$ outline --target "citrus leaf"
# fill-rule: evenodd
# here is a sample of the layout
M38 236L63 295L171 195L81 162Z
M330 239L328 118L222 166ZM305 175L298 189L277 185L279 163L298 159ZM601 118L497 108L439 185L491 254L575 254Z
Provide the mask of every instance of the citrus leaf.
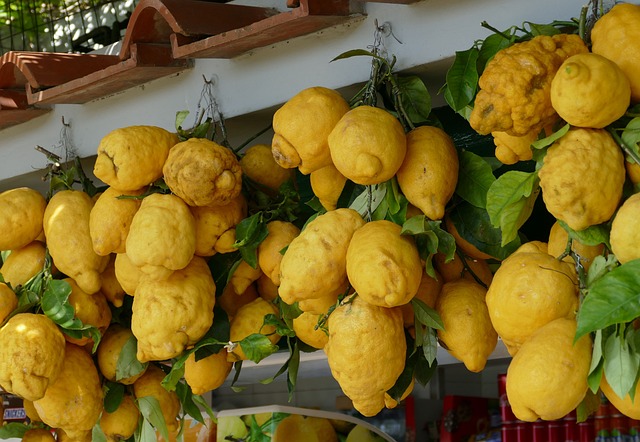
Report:
M192 398L195 404L197 405L206 412L212 422L216 422L216 418L215 414L213 410L205 399L200 395L192 395Z
M23 439L24 435L31 427L23 423L14 422L10 422L0 426L0 439L5 439L16 438Z
M452 259L455 252L455 240L452 235L441 228L441 221L435 221L429 220L425 215L417 215L407 220L402 226L401 235L410 235L414 236L421 257L427 261L430 256L438 252L445 254L448 259Z
M438 313L432 308L419 299L413 298L411 302L414 312L416 318L420 323L432 328L440 330L444 330L444 325Z
M457 195L476 207L486 208L486 196L490 187L496 179L493 174L491 166L480 156L468 151L463 151L459 156L459 162L460 166L457 186L455 191Z
M454 61L446 75L446 83L447 93L445 97L449 105L454 111L459 112L473 101L476 93L478 79L477 60L479 55L479 51L476 47L463 51L456 51Z
M158 400L152 396L146 396L137 398L138 407L145 421L151 424L162 436L165 440L169 440L168 431L166 423ZM148 433L149 429L144 429L145 433ZM154 441L155 439L155 433L154 435Z
M568 233L569 237L576 240L585 245L596 246L603 243L607 248L611 249L609 242L610 230L610 226L603 224L591 226L581 231L576 231L572 229L563 221L557 220L561 227Z
M104 409L109 413L113 413L119 406L125 393L125 389L124 385L116 382L105 381L106 391L104 398Z
M421 78L412 74L411 76L396 76L396 83L399 89L400 101L409 119L415 125L428 121L431 110L431 97L427 88Z
M176 112L175 125L176 130L182 129L182 125L186 119L190 112L187 110L184 110Z
M610 255L605 258L604 256L598 254L593 260L589 269L587 273L587 281L586 286L589 287L598 279L606 274L610 271L617 267L619 264L615 256L614 255Z
M192 352L188 351L181 355L181 358L185 358L180 366L175 366L172 364L171 370L166 375L161 382L161 385L168 391L175 391L184 375L185 370L184 363L188 357Z
M72 290L68 282L61 280L50 280L46 287L42 296L41 307L46 316L56 324L64 326L65 324L73 322L75 315L75 311L72 305L67 302Z
M334 61L353 57L358 56L369 56L379 60L385 63L387 63L386 59L377 55L372 52L362 49L353 49L355 50L350 50L342 53L330 61Z
M268 337L259 333L253 333L238 342L247 358L256 363L279 350L276 345L272 344Z
M416 364L414 375L416 381L423 386L426 386L433 376L437 371L438 364L435 358L431 363L424 357L419 357Z
M145 418L141 418L137 430L136 428L135 442L157 442L157 435L155 430L151 423Z
M427 328L427 332L425 334L425 339L422 346L422 351L430 367L436 362L438 344L436 331L431 328Z
M622 140L628 148L629 148L635 153L636 157L640 157L640 117L632 118L622 132L621 137Z
M595 392L587 389L586 395L576 409L577 424L587 421L588 417L592 415L596 412L599 407L601 403L600 396L597 391Z
M240 221L236 226L236 240L233 246L239 248L252 243L255 237L259 236L259 231L263 216L262 212L259 212L251 216Z
M141 363L137 358L137 341L136 337L132 335L123 346L119 355L116 367L116 381L137 375L146 369L147 363Z
M204 425L205 423L203 416L199 408L196 404L193 399L194 396L190 387L184 383L178 383L176 386L176 393L182 406L183 412L195 419L197 421Z
M531 145L532 148L537 149L542 149L551 145L556 141L564 136L570 130L570 125L566 124L561 128L550 135L541 139L534 141Z
M365 187L363 191L356 197L349 207L358 212L361 216L366 218L370 209L372 214L384 199L388 188L384 185L374 185Z
M590 367L587 381L590 389L594 393L598 391L602 375L602 370L604 362L603 355L602 334L602 330L597 330L595 334L593 345L591 364Z
M289 401L293 400L293 396L297 384L297 380L298 372L300 364L300 351L296 340L292 347L289 343L290 357L288 361L287 377L288 397Z
M495 33L485 38L480 48L477 63L479 73L483 72L486 65L495 55L499 51L510 46L513 42L512 38L506 38L505 34Z
M91 437L92 442L107 442L108 440L101 427L99 423L96 423L92 429L92 439Z
M487 204L486 208L493 226L499 227L502 233L502 247L517 238L519 229L530 216L536 199L540 191L538 174L512 170L501 175L491 186L487 194Z
M586 334L599 329L603 329L609 325L628 322L640 316L640 265L640 258L628 262L612 270L593 282L589 288L579 312L576 339Z
M625 336L614 333L607 338L604 348L604 372L608 382L614 392L621 398L625 397L634 384L640 364L640 355L632 352Z

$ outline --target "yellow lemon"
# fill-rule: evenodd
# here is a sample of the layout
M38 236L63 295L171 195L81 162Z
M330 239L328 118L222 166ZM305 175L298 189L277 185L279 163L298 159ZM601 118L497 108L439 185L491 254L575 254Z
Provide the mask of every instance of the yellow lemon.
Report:
M37 191L33 189L25 187L21 187L4 191L0 193L0 207L2 207L0 214L0 229L3 233L0 243L0 250L11 250L18 249L25 246L38 238L43 230L43 220L46 204L45 198Z
M34 241L21 248L13 250L2 264L0 271L6 283L11 284L13 288L23 285L39 272L43 270L45 261L46 249L45 245L39 241Z
M68 283L71 289L71 293L68 299L69 304L74 308L74 315L85 325L89 325L97 328L102 334L107 330L112 318L112 314L106 299L101 291L89 294L82 290L74 280L70 278L65 278L64 281ZM80 346L93 342L92 338L88 337L83 337L78 339L65 335L67 341Z
M328 341L328 336L326 332L317 326L318 325L318 321L321 315L307 312L303 312L301 315L293 319L293 329L300 340L314 348L322 350Z
M195 254L199 256L213 256L216 252L220 252L219 247L219 242L227 232L232 232L232 243L235 242L235 226L243 219L247 216L247 203L245 198L241 192L226 204L222 205L206 206L195 206L189 207L194 218L195 224L196 243Z
M277 298L278 294L278 287L273 282L267 275L263 273L256 282L256 290L259 296L263 297L266 301L272 301Z
M43 428L34 428L26 431L23 436L22 441L25 442L55 442L56 440L51 431Z
M246 291L248 287L262 275L262 271L260 267L253 268L250 264L243 260L242 260L230 276L229 283L233 288L236 294L240 295Z
M133 264L126 253L117 254L114 261L114 267L115 277L127 295L134 296L135 292L140 280L144 273L139 267Z
M607 380L604 371L600 383L600 389L607 399L616 409L626 416L632 419L640 419L640 401L632 400L629 394L626 394L624 398L620 398L613 390ZM639 393L637 385L635 393Z
M555 257L561 256L566 250L568 242L568 233L562 228L560 224L556 221L552 226L550 230L548 242L548 253ZM575 239L572 240L571 248L580 258L580 263L587 272L595 257L603 254L605 245L601 244L594 246L586 245ZM571 256L566 256L563 260L570 263L575 263Z
M491 133L495 146L495 156L501 163L509 165L514 164L520 161L524 161L531 160L533 156L533 152L530 145L538 138L538 131L534 130L522 136L514 136L502 131L495 131Z
M310 177L310 182L313 193L317 197L322 206L328 211L336 209L339 198L343 190L347 180L345 176L341 174L335 166L332 164L311 172Z
M619 262L624 264L629 261L640 258L640 235L639 231L640 219L640 194L635 194L626 199L616 214L611 225L610 239L612 250Z
M278 220L267 223L268 236L260 243L258 250L258 263L260 268L276 286L280 286L280 266L283 256L283 251L291 242L296 237L300 234L300 229L292 223Z
M167 428L170 432L178 429L178 422L177 417L180 410L180 401L175 391L169 391L163 387L161 383L166 374L156 365L150 364L145 373L133 383L134 396L138 399L145 397L154 397L158 402Z
M279 442L302 441L309 442L338 442L338 437L335 430L328 419L316 417L292 414L281 421L277 426L273 435L272 442Z
M329 134L328 143L333 163L339 172L348 179L358 184L367 185L385 182L394 176L402 164L407 150L407 142L404 130L399 121L386 110L372 106L362 105L351 110L344 115Z
M459 171L458 155L453 141L449 135L440 128L431 126L421 126L409 132L406 137L407 145L407 152L401 167L397 172L397 178L400 188L410 203L419 208L429 219L438 220L444 216L445 207L455 191Z
M224 289L221 295L216 298L216 303L226 312L230 319L235 315L240 307L256 299L258 295L256 288L254 284L249 285L245 291L241 294L236 294L232 284L227 284Z
M102 431L110 442L115 442L129 439L134 433L137 428L140 414L139 410L133 398L130 394L125 394L117 408L111 413L104 410L99 421Z
M272 193L277 193L281 185L293 177L292 170L279 165L274 159L271 146L263 144L257 144L249 147L244 151L240 160L240 164L243 174Z
M240 307L230 322L230 341L235 343L240 341L252 334L264 334L274 345L281 337L275 333L276 329L273 325L264 325L264 317L269 314L278 315L278 309L270 302L259 297L251 302ZM227 357L228 361L233 362L248 359L240 344L238 344L228 353Z
M18 306L18 299L16 295L12 289L4 283L0 283L0 323L4 322L4 321Z
M144 370L135 375L124 378L118 376L117 371L117 365L124 345L134 337L131 330L114 322L105 332L101 340L97 350L97 361L98 367L102 375L107 379L113 382L117 382L126 385L132 384L140 377L144 374Z
M115 264L116 254L111 254L108 265L101 274L101 278L102 282L100 290L109 302L116 307L121 307L123 304L125 294L126 295L125 291L117 279L115 272Z
M194 352L190 354L185 363L185 367L184 378L188 385L191 387L193 394L200 395L218 388L224 383L231 370L233 364L227 360L227 351L223 349L217 353L209 355L196 361Z

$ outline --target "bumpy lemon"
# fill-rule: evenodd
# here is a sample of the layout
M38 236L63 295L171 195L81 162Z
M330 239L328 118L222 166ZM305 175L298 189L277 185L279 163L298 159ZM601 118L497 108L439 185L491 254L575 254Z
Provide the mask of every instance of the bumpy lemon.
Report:
M623 263L640 258L640 194L634 194L624 202L616 214L611 225L610 239L612 250L619 262Z
M486 301L493 326L508 348L509 352L513 355L535 331L545 324L557 318L574 318L578 307L577 283L574 267L568 263L561 261L533 246L524 246L505 259L496 272L486 295Z
M180 401L175 391L169 391L163 387L161 383L166 374L156 365L151 364L143 375L133 383L134 396L138 399L145 397L154 397L158 402L168 431L174 431L178 429L178 422L177 417L180 410Z
M483 370L490 355L496 347L498 336L492 325L485 299L486 289L477 283L462 279L444 284L436 302L436 310L444 323L444 330L438 330L438 337L450 354L463 363L470 372L479 372Z
M43 428L34 428L26 431L22 439L23 442L55 442L56 440L51 431Z
M633 102L640 102L640 73L639 69L640 51L640 30L637 25L640 18L640 5L629 3L619 3L596 21L591 32L592 52L602 55L616 63L626 75L631 85L631 93Z
M121 307L123 304L125 294L126 295L125 291L117 279L115 272L115 259L118 254L111 254L108 265L101 274L101 278L102 282L100 291L110 303L116 307Z
M122 191L134 191L142 188L152 183L162 177L162 170L171 148L179 141L176 135L162 128L153 126L129 126L113 130L101 139L98 149L93 171L95 176L106 184Z
M586 335L574 343L576 328L576 319L559 318L545 325L534 333L522 346L509 365L507 372L507 395L514 414L520 420L532 422L538 419L549 420L560 419L576 408L585 396L588 387L587 382L592 351L590 338Z
M272 301L277 298L278 294L278 286L275 285L267 275L263 274L258 279L255 283L255 287L258 295L269 301Z
M30 422L41 422L41 420L36 411L32 401L27 400L23 398L23 407L25 411L26 417L28 418Z
M107 379L113 382L117 382L126 385L132 384L140 377L144 374L144 370L137 374L126 378L118 376L117 370L117 366L123 346L134 337L131 330L114 322L105 332L101 340L97 350L97 359L98 367L102 375Z
M101 285L100 273L104 270L110 258L95 253L91 240L89 223L90 213L94 203L86 192L74 190L62 190L53 195L46 208L43 221L48 250L56 267L67 276L73 278L81 289L88 293L95 293L100 289Z
M260 244L258 248L258 263L260 268L276 286L280 286L280 266L283 256L283 251L291 242L296 237L300 234L300 229L292 223L278 220L267 223L268 235Z
M0 250L14 250L25 246L35 240L42 233L43 229L42 223L46 204L44 197L37 191L33 189L25 187L21 187L5 191L0 193L0 207L2 207L0 214L0 231L4 232L0 240Z
M431 126L421 126L409 132L406 137L407 145L407 152L401 167L397 172L398 183L403 193L411 204L417 207L429 218L433 220L440 220L444 215L445 206L454 193L457 182L459 166L456 148L450 136L440 128Z
M250 284L242 294L236 294L232 284L227 284L224 289L221 295L216 298L216 302L227 314L230 320L236 313L238 309L242 306L249 303L259 297L255 284Z
M233 288L236 294L240 295L246 291L248 287L262 275L262 271L258 265L255 269L248 263L243 259L230 276L229 283Z
M207 392L217 389L224 383L230 372L233 364L227 360L227 353L224 349L216 353L205 357L196 361L195 357L195 353L191 353L185 363L185 369L184 376L185 380L192 390L193 394L201 395Z
M339 198L343 190L347 180L345 176L341 174L335 166L333 164L314 171L310 174L310 182L313 193L319 200L322 206L328 211L336 209Z
M103 409L103 393L99 374L90 354L80 347L67 342L62 369L55 382L50 385L42 398L34 401L34 406L43 422L54 428L61 428L72 438L91 430L97 422Z
M89 221L89 229L94 251L99 255L104 256L113 253L124 253L127 238L133 217L141 205L141 199L127 197L142 195L143 190L125 192L109 187L99 195L91 211Z
M624 157L610 134L605 129L594 129L574 128L552 145L548 150L539 173L543 199L547 209L555 218L563 221L574 230L579 231L593 225L602 223L610 219L617 207L621 197L625 176Z
M280 186L293 177L292 170L280 166L274 159L271 146L264 144L257 144L251 146L244 151L240 160L240 165L245 176L262 186L272 193L278 192Z
M194 344L205 334L212 324L216 289L211 272L205 260L196 256L185 268L174 272L165 280L160 281L147 277L142 277L137 287L132 308L131 329L138 340L137 358L141 362L170 359L179 355L186 347Z
M61 427L56 430L56 437L57 442L92 442L92 430L85 431L81 431L73 432L72 436L66 432Z
M631 90L627 77L617 64L603 56L593 53L583 53L574 55L565 60L558 70L551 84L551 99L552 105L560 117L573 126L595 128L603 128L623 116L629 106Z
M122 399L116 410L110 413L104 410L99 421L101 429L109 441L112 442L129 439L134 433L138 426L138 422L140 413L134 399L129 394L125 394Z
M548 253L555 257L561 256L566 250L568 242L568 233L562 228L560 224L556 221L552 226L550 230L548 242ZM573 238L571 245L571 250L577 254L580 258L580 263L587 271L596 256L602 255L604 251L604 245L600 244L595 246L586 245ZM566 256L563 261L574 263L572 256Z
M340 289L347 282L346 263L346 256L348 247L354 232L366 223L354 209L341 208L320 215L306 225L301 234L292 240L280 264L280 281L279 293L283 301L289 304L299 301L321 298Z
M242 182L242 171L238 160L233 152L227 148L207 139L191 138L177 144L172 148L164 165L163 170L164 180L173 193L180 197L190 206L224 205L228 203L240 193Z
M101 291L89 294L82 290L74 280L70 278L65 278L64 281L68 283L71 288L71 293L68 299L69 304L74 308L75 316L85 325L89 325L97 328L102 334L107 330L112 318L112 314L106 299ZM93 342L92 338L88 337L83 337L78 339L65 335L65 339L70 342L80 346Z
M12 317L0 330L0 384L4 390L17 395L27 400L34 401L43 397L46 391L57 379L61 371L65 354L65 340L63 334L49 318L42 314L20 313Z
M138 211L133 218L126 242L126 253L131 262L138 267L145 273L157 279L167 277L172 271L184 268L191 260L195 252L195 221L186 203L177 196L170 194L156 194L145 197Z
M538 138L538 131L534 130L522 136L515 136L503 131L495 131L491 133L495 146L495 156L501 163L509 165L514 164L520 161L524 161L531 160L533 156L533 152L530 145Z
M0 283L0 323L4 322L4 321L18 306L18 299L16 295L12 289L4 283Z
M227 232L231 233L233 238L232 243L235 242L235 227L247 214L247 202L242 193L241 193L224 205L204 206L190 207L192 213L195 221L196 245L195 254L201 256L212 256L218 252L221 252L219 242Z
M384 182L394 176L402 164L407 150L407 142L404 130L399 121L386 110L372 106L362 105L351 110L344 115L329 134L328 143L333 163L341 174L357 184L370 185Z
M132 263L127 254L123 253L124 254L117 254L114 261L114 270L116 278L127 295L135 296L135 292L140 280L145 273L137 266Z
M373 306L356 295L333 311L328 320L329 340L324 348L333 377L337 380L343 392L352 400L354 408L366 417L378 414L385 406L385 392L394 385L404 368L406 345L401 311L397 309Z
M423 269L418 250L412 237L405 235L401 235L401 226L385 219L367 223L355 232L349 244L346 259L347 274L349 281L360 297L371 304L386 307L393 307L409 303L417 291L422 277Z
M15 288L19 285L23 285L44 268L46 249L44 243L37 241L34 241L21 248L11 251L10 255L5 259L0 268L0 273L3 277L5 282Z
M350 108L348 102L337 92L331 89L316 86L302 90L291 98L273 114L273 122L274 136L272 142L272 153L276 162L283 168L293 168L298 167L301 173L308 174L316 170L331 164L331 156L327 142L328 136L343 115L348 112Z
M600 384L600 389L607 399L615 408L617 410L626 416L632 419L640 419L640 401L632 400L629 394L626 394L624 398L620 398L613 390L606 379L606 373L603 372ZM639 388L636 383L636 387L635 394L640 393Z
M326 332L317 326L320 315L307 312L303 312L301 315L293 319L293 329L300 340L314 348L322 350L328 341L328 336Z
M274 345L281 337L275 333L276 329L274 325L264 325L264 317L269 314L278 314L278 309L270 302L259 297L251 302L239 308L232 320L230 324L230 341L236 343L250 335L259 333L265 335ZM234 362L248 359L240 343L228 352L227 361Z

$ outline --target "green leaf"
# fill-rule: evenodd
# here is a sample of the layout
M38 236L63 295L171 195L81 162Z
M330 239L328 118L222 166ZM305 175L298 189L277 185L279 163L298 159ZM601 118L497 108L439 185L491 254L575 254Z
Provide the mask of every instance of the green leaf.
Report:
M559 139L563 137L570 129L570 125L566 124L561 128L550 135L541 139L535 141L530 145L534 149L542 149L551 145Z
M447 72L446 77L446 85L448 93L445 96L449 105L454 111L459 112L473 101L476 93L478 80L479 77L477 67L477 62L479 54L479 50L475 47L464 51L456 51L455 58L453 63Z
M75 317L75 311L72 305L67 302L72 290L68 282L61 280L50 280L47 285L42 297L41 307L46 316L55 323L62 326L72 323Z
M288 397L289 401L291 401L293 397L297 383L297 379L300 362L300 351L297 344L295 340L292 349L290 345L290 357L288 361L287 377Z
M135 442L157 442L157 436L153 426L146 418L141 418L137 430L136 428Z
M588 384L591 391L595 393L598 391L602 375L603 366L604 362L603 355L602 334L602 330L597 330L595 334L593 345L592 356L588 377Z
M249 244L254 241L255 237L259 236L260 225L263 224L263 215L261 211L240 221L236 226L236 240L233 247L239 248Z
M190 354L194 352L188 351L183 354L184 360L179 366L172 365L171 369L161 382L161 385L168 391L175 391L184 375L185 370L184 363Z
M432 308L419 299L415 298L411 302L414 312L416 320L421 324L434 329L440 330L444 330L444 325L438 313Z
M530 173L512 170L501 175L491 186L487 194L487 204L486 208L493 226L501 228L502 234L501 246L504 246L517 238L518 231L531 214L536 199L540 191L538 174L534 172Z
M22 439L26 432L31 427L23 423L14 422L10 422L0 426L0 439L4 439L17 438Z
M204 425L205 421L199 408L196 404L193 399L194 396L190 387L185 383L180 382L176 386L176 392L181 404L183 412L187 414L193 418L197 421Z
M414 236L419 251L422 258L428 262L431 255L440 252L446 255L447 259L452 259L455 252L455 239L447 232L441 228L441 221L434 221L430 220L423 215L417 215L407 220L402 226L401 234Z
M556 27L551 24L538 24L529 22L525 22L530 26L530 33L534 36L546 35L549 36L555 35L560 33L561 31Z
M279 350L276 345L272 344L268 337L259 333L253 333L238 342L247 358L256 363Z
M598 279L590 286L579 311L576 339L586 334L599 329L603 329L609 325L629 322L640 316L640 258L628 262L612 270Z
M480 156L468 151L463 151L459 156L459 160L460 166L456 190L456 194L474 206L484 209L486 206L487 192L496 179L493 174L491 166Z
M137 398L138 407L145 421L149 422L162 436L165 440L169 441L168 429L158 401L154 396L146 396Z
M604 350L604 372L608 382L612 389L620 398L624 398L633 386L637 375L640 364L640 355L632 353L630 347L625 337L614 333L609 336L605 343Z
M640 157L640 117L632 118L622 132L621 136L622 140L625 144L628 147L635 153L636 157Z
M599 255L594 258L588 271L587 276L587 281L586 286L591 287L594 282L618 266L619 264L615 256L614 255L610 255L606 257Z
M481 74L489 61L493 58L498 51L510 46L513 42L513 38L506 38L504 34L495 33L490 35L484 39L480 48L477 63L479 73Z
M119 406L124 396L125 390L125 385L116 382L105 381L106 391L104 398L104 409L109 413L113 413Z
M436 362L438 344L436 331L431 328L427 328L427 331L424 336L424 341L422 347L422 351L430 367Z
M192 398L195 404L197 405L206 412L212 422L216 422L216 418L215 414L213 410L205 399L200 395L192 395Z
M568 233L569 237L585 245L594 246L601 244L603 244L610 249L609 239L610 233L610 226L603 224L591 226L581 231L576 231L572 229L563 221L557 220L561 227Z
M591 390L587 390L586 395L578 406L576 410L577 423L581 423L586 421L588 417L595 413L601 404L600 395L597 391L593 393Z
M362 49L353 49L355 50L350 50L342 53L330 61L332 62L338 60L345 59L357 56L368 56L383 62L386 64L388 62L384 58L377 55L372 52Z
M437 371L438 363L436 358L430 363L424 355L424 353L420 351L420 357L418 357L414 373L415 380L422 386L426 386L433 376Z
M362 192L354 200L349 207L357 212L366 219L369 214L370 209L372 214L385 198L387 190L386 185L374 185L372 186L366 186Z
M96 423L92 429L92 439L91 437L92 442L107 442L108 440L101 427L99 422L97 423Z
M147 366L147 363L141 363L137 358L137 341L136 337L132 335L123 346L120 352L116 367L116 381L128 378L137 375L145 370Z
M411 76L397 76L397 85L399 89L400 100L407 115L411 122L415 125L428 121L431 110L431 97L427 88L421 78L412 74Z
M176 112L175 125L176 130L182 129L182 125L186 119L190 112L187 110L184 110Z

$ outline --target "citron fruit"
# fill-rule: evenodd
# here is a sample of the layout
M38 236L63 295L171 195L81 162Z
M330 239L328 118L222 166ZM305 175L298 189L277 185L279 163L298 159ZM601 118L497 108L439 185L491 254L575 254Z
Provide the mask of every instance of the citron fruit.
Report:
M245 260L241 260L239 264L230 276L229 283L233 288L236 294L240 295L246 291L248 287L262 275L262 271L259 266L253 267L247 262Z
M578 307L577 280L573 266L550 255L527 243L503 261L495 274L486 296L486 301L493 326L506 345L513 356L524 343L538 328L557 318L574 318Z
M588 336L584 336L574 343L576 331L576 319L558 318L541 327L525 342L509 364L506 380L507 395L513 412L518 419L529 422L539 419L553 420L562 418L578 406L587 392L587 376L589 372L592 350L591 341Z
M61 428L56 428L56 434L57 442L92 442L92 430L84 431L73 432L72 435L68 434L65 430Z
M120 284L125 293L133 297L134 295L140 280L145 274L141 269L141 268L133 264L126 253L116 254L114 261L114 271L117 280Z
M292 223L279 220L275 220L267 223L268 236L260 243L258 250L258 263L261 270L276 286L280 286L280 266L283 256L283 251L291 242L296 237L300 234L300 229Z
M24 434L22 438L22 442L55 442L56 440L51 431L43 428L33 428L27 430Z
M62 279L70 285L71 292L68 298L68 302L74 309L74 316L80 320L85 325L89 325L98 329L100 333L104 333L108 327L112 318L112 314L106 299L101 291L90 294L83 291L73 279L69 278ZM93 342L92 338L89 337L75 338L65 335L67 341L80 346Z
M354 209L341 208L320 215L308 223L303 231L295 238L291 242L280 264L280 279L279 294L283 301L289 304L299 301L322 298L341 289L347 281L346 262L347 249L355 231L366 223Z
M125 394L117 408L112 412L108 412L104 410L100 418L99 423L102 430L109 442L116 442L129 439L134 433L138 426L140 412L133 397L129 394Z
M109 381L127 385L133 384L136 380L144 374L144 368L140 373L126 377L119 375L117 369L117 365L123 348L130 340L135 339L131 330L121 325L115 323L110 325L104 334L97 349L97 361L98 367L102 375Z
M43 270L45 262L46 248L44 243L36 240L19 249L12 250L8 257L4 261L0 270L5 282L16 288L20 285L23 285L39 272Z
M444 216L445 207L455 191L458 178L459 165L457 152L453 141L449 135L440 128L432 126L422 126L412 130L406 135L407 151L401 167L397 172L397 179L401 190L409 202L420 209L429 219L438 220Z
M404 367L406 348L402 315L399 309L376 306L368 303L359 296L349 298L333 311L328 320L329 339L324 348L332 374L344 392L351 400L355 409L365 416L375 416L385 407L385 394L396 382Z
M298 300L298 306L301 311L316 314L326 314L330 308L336 304L340 296L346 295L349 293L353 293L353 289L349 285L347 281L343 285L334 290L325 292L318 295L317 297Z
M95 293L100 289L101 285L100 273L106 268L109 258L95 253L91 240L89 223L90 213L94 203L90 196L83 191L71 190L63 190L54 194L46 208L43 221L48 250L56 267L67 276L74 279L80 288L88 293Z
M292 414L285 418L277 425L272 438L272 442L287 442L294 441L317 442L338 442L338 437L335 430L328 419L309 416L304 416L297 414Z
M233 151L213 141L199 138L190 138L173 146L163 167L164 180L173 193L182 199L191 206L223 205L228 203L240 193L242 182L242 170L239 162Z
M366 105L362 105L351 110L344 115L329 134L328 143L333 163L339 172L348 179L358 184L369 185L385 182L394 176L402 164L407 150L407 142L404 130L399 121L387 111L381 108Z
M640 258L640 234L639 230L640 224L640 194L637 193L627 198L619 209L614 218L611 226L610 237L611 247L613 252L620 263L625 263L632 260Z
M188 265L195 253L195 221L186 203L177 196L170 194L156 194L145 197L139 209L134 216L126 242L126 253L131 262L144 272L157 279L165 278L173 271L181 269Z
M343 190L347 180L345 176L341 174L335 166L332 164L311 172L310 177L310 182L313 193L317 198L326 211L336 210L339 198Z
M93 171L95 176L109 186L122 191L136 191L154 182L162 177L162 170L170 150L179 141L176 135L162 128L153 126L129 126L115 129L102 138L97 150L97 156Z
M230 319L235 315L240 307L254 300L259 296L255 284L250 284L242 294L236 294L232 284L227 284L224 289L221 295L216 298L216 304L220 306L227 314Z
M143 194L143 190L123 192L109 186L105 191L100 194L91 210L89 220L89 230L94 251L99 255L104 256L113 253L124 253L127 238L133 217L139 208L142 200L134 197Z
M278 297L278 288L268 276L263 273L258 279L255 283L258 295L269 301L272 301Z
M12 289L4 283L0 283L0 323L4 322L4 321L18 306L18 299L16 295Z
M607 399L619 412L632 419L640 419L640 401L636 400L634 395L633 401L628 393L627 393L624 398L620 398L613 390L606 378L606 374L603 372L600 383L600 389ZM635 393L639 393L637 383Z
M111 254L109 258L109 262L106 268L101 274L101 291L107 300L115 307L122 307L126 293L116 276L115 271L115 260L118 254Z
M235 227L247 214L247 203L245 197L240 193L226 204L222 205L190 207L195 223L196 245L195 250L195 254L203 257L212 256L218 252L221 252L219 241L228 231L232 234L233 242L235 242Z
M547 209L556 219L563 221L574 230L579 231L593 225L608 221L614 213L620 200L625 177L624 159L621 150L607 131L602 129L573 128L548 149L539 172L540 183L543 199Z
M24 313L19 313L10 318L0 330L0 384L4 390L31 401L42 398L47 390L56 380L61 372L65 355L65 340L63 334L49 318L42 314Z
M227 351L224 348L220 351L197 360L195 357L195 352L190 354L185 363L184 379L191 388L193 394L200 395L218 388L223 385L231 370L233 364L227 360Z
M175 391L169 391L163 387L161 383L166 374L156 365L150 364L145 373L133 383L134 396L138 399L145 397L154 397L158 402L168 431L174 431L178 429L178 422L177 417L180 410L180 401Z
M312 347L318 349L323 349L328 341L328 335L325 331L318 327L318 323L320 315L308 312L304 312L292 320L293 329L299 339Z
M369 303L384 307L394 307L409 303L417 291L424 271L417 247L412 237L408 235L401 235L401 226L390 221L383 220L369 222L355 232L351 240L347 251L346 262L347 273L349 281L360 297Z
M639 69L640 51L640 30L637 25L640 18L640 5L629 3L619 3L596 21L591 32L592 52L603 56L616 63L626 75L631 85L631 94L633 102L640 102L640 73Z
M248 359L239 342L240 341L252 334L264 334L274 345L281 337L275 333L276 329L275 326L264 324L264 317L269 314L278 315L278 310L274 304L259 297L251 302L240 307L230 322L230 341L239 343L227 354L227 361L234 362Z
M495 146L495 156L501 163L511 165L521 161L531 160L533 156L531 145L538 137L538 131L534 130L522 136L515 136L503 131L495 131L491 133Z
M11 250L18 249L25 246L38 238L43 230L43 220L46 204L45 198L36 190L26 187L11 189L0 193L0 207L2 207L0 214L0 231L4 232L0 240L0 250Z
M29 420L31 422L41 422L41 420L34 406L32 401L24 399L23 400L23 407L25 411L26 416Z
M456 281L445 283L442 288L436 302L435 308L441 318L444 325L444 330L438 330L438 339L452 356L463 362L467 369L472 372L479 372L483 370L490 355L496 347L498 336L492 325L485 299L487 290L479 284L462 279Z
M174 272L165 280L160 281L147 277L142 277L137 287L132 307L131 330L138 340L137 358L141 362L170 359L179 355L187 347L196 343L209 329L213 321L216 287L208 265L203 258L195 256L185 268Z
M566 230L556 221L552 226L549 233L548 246L548 253L556 258L562 255L566 250L569 236ZM570 249L580 257L580 263L587 272L596 255L597 256L604 254L604 244L594 245L586 245L573 238ZM564 259L565 262L574 263L573 257L567 255Z
M62 368L58 377L47 389L44 396L34 402L34 406L43 422L54 428L61 428L72 438L91 430L97 422L103 409L103 391L98 371L90 354L80 347L73 344L67 343Z
M277 193L281 185L293 177L292 170L281 166L274 159L271 146L264 144L257 144L249 147L244 151L239 161L243 174L252 180L265 188L271 193Z
M625 166L628 178L633 184L637 185L640 181L640 166L637 162L632 162L627 159L625 162Z
M350 108L348 102L336 91L323 87L316 86L302 90L292 97L274 113L273 120L274 136L272 142L272 153L276 162L283 168L298 168L302 174L308 174L332 163L331 156L327 142L328 136L343 115L348 112Z
M560 117L573 126L593 128L603 128L612 123L624 115L630 103L630 85L625 73L612 61L598 54L589 52L574 55L565 60L554 77L550 89L552 105Z

